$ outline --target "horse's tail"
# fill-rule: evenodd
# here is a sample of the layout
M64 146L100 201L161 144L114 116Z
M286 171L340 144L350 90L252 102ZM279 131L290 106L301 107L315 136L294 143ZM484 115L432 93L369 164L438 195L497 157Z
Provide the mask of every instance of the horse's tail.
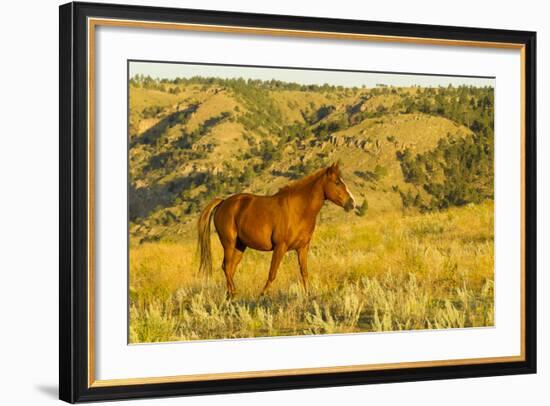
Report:
M216 198L207 205L201 213L198 222L198 246L200 257L200 261L199 272L208 275L212 274L212 265L211 242L210 234L212 217L216 207L224 200L220 198Z

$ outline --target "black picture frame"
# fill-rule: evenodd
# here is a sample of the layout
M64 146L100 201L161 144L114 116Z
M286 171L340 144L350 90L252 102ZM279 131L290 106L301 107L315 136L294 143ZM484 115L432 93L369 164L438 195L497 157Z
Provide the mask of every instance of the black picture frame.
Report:
M443 379L536 373L536 103L536 32L364 21L180 9L76 2L60 6L59 48L60 52L60 103L59 107L60 145L59 173L60 189L59 315L60 319L59 336L59 398L68 402L76 402L153 397L244 392ZM524 129L525 167L524 202L525 254L524 309L525 359L521 361L347 372L210 380L205 381L156 383L93 387L88 384L88 295L89 289L87 277L88 255L88 224L87 212L89 202L87 168L88 163L87 138L88 113L87 104L87 19L90 17L264 28L452 40L457 41L481 41L489 43L510 43L522 45L525 53L524 82Z

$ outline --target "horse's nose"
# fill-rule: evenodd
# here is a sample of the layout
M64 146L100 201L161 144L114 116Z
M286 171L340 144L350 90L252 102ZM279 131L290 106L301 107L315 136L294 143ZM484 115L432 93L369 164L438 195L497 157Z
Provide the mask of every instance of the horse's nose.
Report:
M349 198L346 203L344 207L344 208L346 211L350 211L354 209L356 205L355 206L355 201L351 198Z

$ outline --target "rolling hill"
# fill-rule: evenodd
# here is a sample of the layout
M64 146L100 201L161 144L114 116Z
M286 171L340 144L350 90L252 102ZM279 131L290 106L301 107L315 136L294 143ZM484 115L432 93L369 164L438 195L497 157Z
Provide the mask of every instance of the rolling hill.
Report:
M286 184L335 161L340 161L344 179L360 203L367 201L369 215L411 208L429 210L492 198L493 112L493 89L469 87L425 88L397 88L393 87L353 88L238 79L201 78L161 80L137 76L130 80L129 139L129 160L130 232L132 243L187 238L193 231L198 212L211 198L241 192L272 194ZM332 204L321 211L320 222L343 218L344 213Z

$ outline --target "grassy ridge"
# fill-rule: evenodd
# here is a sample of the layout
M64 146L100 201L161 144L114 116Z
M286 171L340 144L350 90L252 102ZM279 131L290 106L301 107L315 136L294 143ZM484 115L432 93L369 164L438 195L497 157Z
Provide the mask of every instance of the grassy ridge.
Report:
M225 300L225 279L219 266L222 258L221 246L214 235L214 263L218 269L209 281L198 275L195 239L190 237L177 243L157 242L134 244L130 252L130 343L147 342L288 335L486 326L493 326L493 272L494 250L493 201L430 213L405 215L397 211L362 217L350 216L348 221L321 221L315 231L309 256L310 296L306 298L302 291L295 253L287 253L272 289L266 297L259 299L259 294L267 276L271 253L247 250L235 276L237 295L233 301Z

